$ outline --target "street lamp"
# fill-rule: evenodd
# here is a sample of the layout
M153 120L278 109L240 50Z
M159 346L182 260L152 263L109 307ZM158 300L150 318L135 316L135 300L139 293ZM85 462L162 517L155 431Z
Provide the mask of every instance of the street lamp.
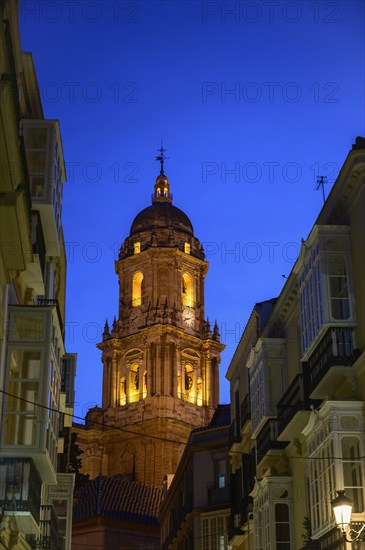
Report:
M365 528L365 522L358 531L352 528L351 527L351 515L353 503L351 499L345 495L345 490L337 490L337 496L331 503L334 513L337 527L340 529L344 538L348 542L354 542L359 539L361 535ZM353 538L351 538L351 533L355 534Z

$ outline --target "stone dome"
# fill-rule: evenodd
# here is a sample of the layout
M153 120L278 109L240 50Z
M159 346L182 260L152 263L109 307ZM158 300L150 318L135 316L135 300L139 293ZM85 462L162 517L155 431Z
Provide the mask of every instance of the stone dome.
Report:
M146 231L150 231L155 229L170 228L187 233L189 235L193 236L193 227L187 215L181 210L173 205L169 202L154 202L153 204L140 212L135 218L131 226L130 232L130 236L134 235L140 232Z

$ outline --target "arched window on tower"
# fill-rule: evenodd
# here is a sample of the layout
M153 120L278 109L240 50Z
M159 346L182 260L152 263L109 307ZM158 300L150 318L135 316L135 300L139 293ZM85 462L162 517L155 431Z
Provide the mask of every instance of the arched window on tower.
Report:
M133 275L132 286L132 305L133 307L140 306L142 303L142 291L143 273L141 272L137 272Z
M203 404L202 383L202 379L200 378L198 378L197 383L197 404L198 406L202 406Z
M185 368L185 400L191 403L195 403L194 386L194 373L193 369L191 365L186 365Z
M144 400L147 396L147 372L146 370L143 374L143 392L142 396Z
M161 195L161 189L159 188L157 188L156 193L157 197L160 197Z
M140 386L139 370L139 366L137 363L133 363L130 368L129 387L129 397L128 401L130 402L134 402L139 400Z
M123 376L120 382L120 405L122 406L126 404L126 380Z
M193 280L192 276L188 273L184 272L186 273L183 273L182 282L182 298L183 306L187 306L192 307L193 305Z

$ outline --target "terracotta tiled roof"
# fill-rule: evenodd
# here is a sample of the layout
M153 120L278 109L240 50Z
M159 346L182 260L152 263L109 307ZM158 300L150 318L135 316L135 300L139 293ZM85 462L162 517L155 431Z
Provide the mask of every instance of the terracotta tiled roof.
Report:
M75 497L76 503L73 510L73 516L75 520L99 516L154 525L158 525L157 516L158 511L162 498L162 489L141 484L135 481L131 481L125 478L119 478L103 476L99 476L92 480L75 492Z

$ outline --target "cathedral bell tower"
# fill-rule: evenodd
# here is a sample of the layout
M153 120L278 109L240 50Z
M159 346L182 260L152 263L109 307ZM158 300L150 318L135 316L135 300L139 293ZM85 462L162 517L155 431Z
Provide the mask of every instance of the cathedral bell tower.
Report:
M223 349L216 323L212 331L204 312L204 281L208 268L203 249L186 214L173 205L168 178L164 173L164 151L162 147L158 158L162 167L156 181L151 205L140 212L133 221L129 234L120 249L119 258L114 264L119 281L119 314L110 327L106 322L102 341L98 346L102 353L103 374L102 407L89 410L86 427L77 427L79 445L84 450L83 471L94 477L101 473L105 475L123 475L147 484L161 486L164 476L175 472L190 431L209 422L219 399L219 373L220 353Z

